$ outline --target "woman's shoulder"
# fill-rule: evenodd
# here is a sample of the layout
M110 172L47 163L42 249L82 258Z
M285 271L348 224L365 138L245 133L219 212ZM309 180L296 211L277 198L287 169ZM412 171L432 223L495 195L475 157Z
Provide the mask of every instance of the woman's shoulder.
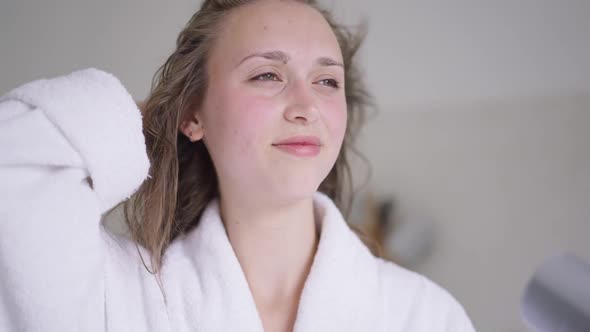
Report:
M472 324L461 304L445 289L425 276L407 269L395 263L376 258L379 280L385 306L389 312L405 312L407 317L406 330L419 331L474 331Z
M425 276L416 272L412 271L393 262L385 260L381 258L375 258L379 278L383 287L388 287L397 293L407 293L415 298L418 297L429 296L438 303L447 303L453 299L449 292Z

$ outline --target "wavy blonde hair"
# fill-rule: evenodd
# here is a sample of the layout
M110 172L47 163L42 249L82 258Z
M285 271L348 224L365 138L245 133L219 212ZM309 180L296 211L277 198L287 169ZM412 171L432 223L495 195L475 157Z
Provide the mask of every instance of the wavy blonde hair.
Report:
M143 127L150 164L149 176L132 198L124 204L125 220L134 241L148 250L151 255L151 273L158 273L162 265L164 251L175 238L197 226L201 215L207 204L219 194L217 176L210 156L202 140L193 143L179 131L179 127L187 112L202 101L207 91L207 75L206 66L209 52L226 15L235 8L253 2L253 0L206 0L177 37L176 48L164 64L155 74L149 96L143 106ZM342 148L333 168L318 189L331 197L341 210L348 212L352 198L352 183L350 166L347 155L351 150L353 141L364 119L365 111L370 99L360 79L358 71L352 61L361 44L365 28L356 34L335 22L329 12L320 8L315 0L300 1L318 10L328 22L335 34L342 52L345 70L345 93L347 105L348 121ZM349 199L345 198L344 189L348 189Z

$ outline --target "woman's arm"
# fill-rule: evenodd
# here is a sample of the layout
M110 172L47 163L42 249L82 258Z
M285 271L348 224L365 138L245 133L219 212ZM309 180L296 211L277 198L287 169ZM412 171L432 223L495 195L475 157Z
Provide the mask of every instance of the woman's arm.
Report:
M104 282L103 247L100 220L103 213L131 195L146 177L149 165L141 128L141 116L132 98L114 76L94 69L89 69L54 79L31 82L12 91L0 99L0 331L49 331L104 330Z

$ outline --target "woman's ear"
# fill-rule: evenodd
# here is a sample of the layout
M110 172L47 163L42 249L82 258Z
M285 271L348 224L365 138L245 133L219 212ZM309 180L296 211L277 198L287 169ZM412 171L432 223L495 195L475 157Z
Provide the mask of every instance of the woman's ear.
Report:
M203 128L202 121L200 121L196 115L191 116L193 117L183 121L182 122L179 128L184 135L188 137L191 142L195 142L203 138L204 134Z

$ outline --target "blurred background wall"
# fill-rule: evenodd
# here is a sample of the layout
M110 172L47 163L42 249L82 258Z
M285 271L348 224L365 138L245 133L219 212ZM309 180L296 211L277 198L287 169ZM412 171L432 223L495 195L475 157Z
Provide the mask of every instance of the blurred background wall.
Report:
M526 332L519 316L518 301L528 277L544 258L566 250L590 261L590 2L584 0L458 1L379 1L327 0L322 2L346 23L354 25L367 18L369 32L359 60L379 109L362 133L360 146L372 165L373 174L366 188L377 197L393 197L408 220L429 219L435 232L431 254L411 266L450 290L466 308L479 332ZM87 67L97 67L115 73L138 101L146 97L153 74L173 48L176 36L198 6L199 1L139 1L9 0L0 2L0 94L20 84L36 78L54 76ZM356 167L358 178L365 176L364 167Z

